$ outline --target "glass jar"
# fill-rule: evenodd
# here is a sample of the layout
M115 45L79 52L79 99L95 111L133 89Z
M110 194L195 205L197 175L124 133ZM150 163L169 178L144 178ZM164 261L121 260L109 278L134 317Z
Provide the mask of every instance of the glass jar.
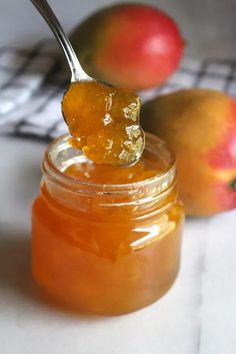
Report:
M43 174L40 193L33 204L32 219L32 270L34 278L44 291L58 302L78 310L106 315L111 315L127 313L149 305L166 293L173 283L178 272L180 261L181 239L184 216L183 207L178 198L175 158L173 154L160 139L147 133L145 152L151 156L153 160L161 162L165 167L163 171L150 178L133 183L119 184L97 184L79 180L65 174L67 167L86 159L82 153L71 146L68 135L60 137L50 144L46 151L42 166Z

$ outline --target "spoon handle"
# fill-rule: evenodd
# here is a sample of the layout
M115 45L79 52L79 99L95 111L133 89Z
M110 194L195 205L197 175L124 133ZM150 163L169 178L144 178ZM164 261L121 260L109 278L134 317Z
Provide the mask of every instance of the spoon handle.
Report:
M72 82L83 80L92 80L86 73L81 66L72 46L68 38L64 32L57 18L46 0L30 0L36 8L47 23L51 29L63 50L66 57L72 74L71 79Z

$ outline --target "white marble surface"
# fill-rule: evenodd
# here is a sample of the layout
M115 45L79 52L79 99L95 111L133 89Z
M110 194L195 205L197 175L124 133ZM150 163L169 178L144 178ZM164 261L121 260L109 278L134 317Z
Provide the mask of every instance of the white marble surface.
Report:
M38 297L31 280L30 269L30 209L32 200L37 194L40 177L39 167L45 144L29 140L1 137L0 142L1 157L0 162L0 325L0 354L91 354L95 353L112 354L236 354L236 338L235 334L236 322L236 256L236 210L207 219L187 219L184 235L182 265L178 279L169 293L157 303L143 310L125 316L109 318L78 316L62 312L43 303Z

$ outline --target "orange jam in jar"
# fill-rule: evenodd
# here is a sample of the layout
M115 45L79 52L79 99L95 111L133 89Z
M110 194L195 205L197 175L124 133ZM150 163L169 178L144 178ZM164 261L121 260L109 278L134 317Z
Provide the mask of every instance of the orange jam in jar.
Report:
M106 315L116 315L130 312L149 305L165 294L174 282L179 269L182 229L184 217L183 207L178 198L176 175L175 159L172 153L161 140L146 133L146 146L142 157L138 163L130 167L96 165L85 157L82 152L71 146L69 135L60 137L49 145L43 163L43 175L40 194L34 202L32 218L32 269L35 280L47 294L57 302L76 310Z

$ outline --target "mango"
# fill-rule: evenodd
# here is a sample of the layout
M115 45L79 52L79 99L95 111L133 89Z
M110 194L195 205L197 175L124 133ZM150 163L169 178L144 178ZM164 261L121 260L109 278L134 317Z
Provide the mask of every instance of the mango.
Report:
M110 83L115 86L129 89L135 91L146 89L160 84L166 80L176 69L180 61L183 52L184 44L178 27L174 20L162 11L154 7L142 4L125 3L104 8L93 14L82 22L71 34L71 41L76 53L80 60L83 67L88 74L96 79Z
M232 209L236 207L236 101L231 97L221 92L205 89L188 89L157 97L143 105L141 116L141 124L144 130L148 131L157 135L166 141L172 148L176 154L180 192L181 197L188 215L206 216L227 210Z

